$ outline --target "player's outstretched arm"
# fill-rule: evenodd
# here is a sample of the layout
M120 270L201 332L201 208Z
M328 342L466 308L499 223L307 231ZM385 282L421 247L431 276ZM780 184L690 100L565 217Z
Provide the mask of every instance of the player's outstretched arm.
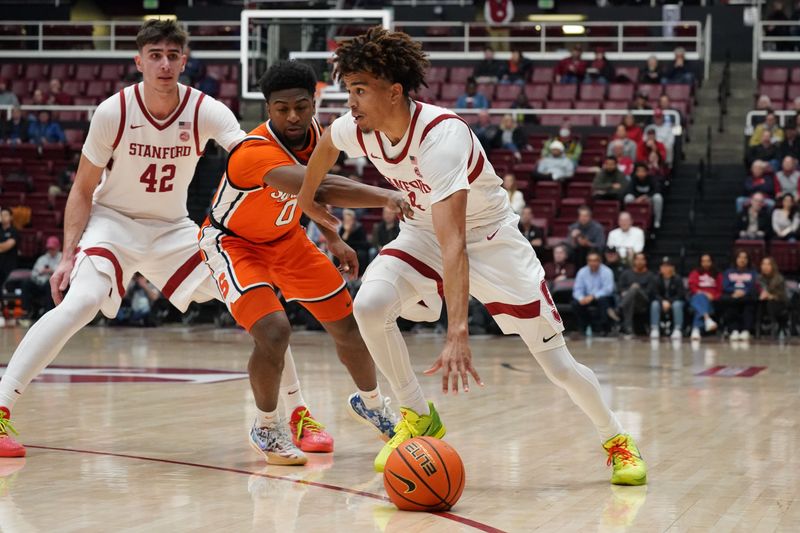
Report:
M69 194L65 209L64 224L64 239L62 257L60 262L50 279L51 291L54 302L58 305L63 298L63 293L68 287L75 258L75 252L81 237L87 225L91 210L93 194L101 179L103 168L93 165L86 156L82 154L74 182Z
M448 318L448 325L446 343L438 359L424 374L432 375L442 368L442 388L445 394L448 390L448 385L453 394L459 391L459 376L464 391L469 392L469 373L481 387L482 381L472 364L472 357L468 341L469 264L466 246L466 210L468 191L463 188L442 200L433 204L431 208L435 233L442 252L443 266L443 286Z
M338 220L321 205L315 201L317 191L328 172L335 164L340 152L333 143L331 136L331 127L324 131L317 144L307 166L302 186L297 198L299 207L311 218L321 225L335 231L338 226Z

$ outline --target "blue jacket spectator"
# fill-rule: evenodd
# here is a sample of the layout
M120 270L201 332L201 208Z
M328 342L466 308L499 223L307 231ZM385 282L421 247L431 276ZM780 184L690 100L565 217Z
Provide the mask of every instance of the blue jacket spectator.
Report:
M490 107L490 104L487 98L482 94L477 91L477 84L474 78L470 78L467 82L464 95L463 93L457 100L455 108L464 109L486 109Z
M749 340L750 333L753 329L755 311L758 300L759 291L757 282L758 274L752 269L748 252L741 250L736 253L734 264L723 273L723 289L720 303L725 311L726 325L731 340Z
M615 290L614 276L612 270L601 262L596 270L592 270L591 265L584 266L578 271L573 289L573 298L580 300L587 296L593 296L597 299L613 295Z
M40 111L38 115L38 120L29 124L28 135L30 142L37 144L54 143L66 143L65 135L59 123L51 120L49 111Z
M593 251L587 255L587 265L580 269L577 274L573 289L572 309L576 316L581 332L586 331L587 327L591 327L591 331L606 334L609 330L609 310L613 308L615 286L613 273L610 268L602 264L599 252ZM592 309L596 309L596 313L592 314Z

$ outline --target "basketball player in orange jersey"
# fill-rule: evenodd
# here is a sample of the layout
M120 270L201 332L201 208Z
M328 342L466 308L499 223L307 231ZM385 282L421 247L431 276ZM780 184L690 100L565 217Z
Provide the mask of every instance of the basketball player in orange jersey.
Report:
M311 242L300 225L301 210L297 208L296 194L301 188L306 164L322 133L314 117L316 76L309 66L293 61L281 61L271 66L260 81L270 119L253 130L231 153L208 217L200 232L200 245L222 295L237 323L250 332L255 344L248 368L258 414L250 433L250 443L273 464L305 464L304 451L332 452L333 439L311 415L300 393L295 367L290 357L284 367L284 354L288 349L291 326L275 291L279 289L287 301L297 301L312 313L334 339L338 355L350 373L359 391L348 398L348 413L377 431L386 441L392 437L396 420L378 389L374 364L352 315L352 302L345 280L330 260ZM318 202L349 207L389 207L395 209L403 205L403 196L395 191L364 185L339 176L329 176L317 192ZM359 266L354 253L333 230L321 228L329 248L354 277ZM283 402L291 433L290 439L278 415L279 397Z
M50 281L56 307L45 315L29 330L12 357L0 383L0 457L24 457L26 449L9 434L15 432L9 421L11 409L30 382L55 358L66 342L101 311L110 319L116 316L127 283L138 270L183 312L192 300L205 302L220 295L203 261L195 239L199 228L188 217L186 206L188 187L207 141L213 139L228 151L245 136L232 112L219 102L197 90L177 83L187 59L183 52L188 35L173 20L150 20L143 25L137 36L136 66L143 76L143 82L127 87L100 104L93 116L73 186L65 210L65 234L62 259Z
M563 326L544 281L543 269L532 248L517 229L518 216L514 215L500 181L470 127L450 110L413 101L408 94L422 87L428 63L419 44L402 32L391 32L378 27L340 45L334 57L334 75L343 81L348 92L351 115L339 117L323 135L310 160L297 204L311 217L330 228L338 221L313 203L315 193L342 149L352 157L367 157L393 185L404 192L415 213L414 219L402 222L399 237L382 249L378 258L368 267L353 308L360 330L377 365L390 382L401 406L402 419L395 429L396 434L375 458L375 470L382 471L389 454L403 441L418 435L444 436L445 429L433 404L426 401L409 361L409 352L395 322L399 315L412 319L437 320L444 296L447 308L448 328L444 349L426 374L443 370L442 389L456 393L460 386L469 391L469 374L481 385L470 351L467 321L469 293L485 304L505 334L519 334L552 382L561 387L595 424L613 470L612 484L640 485L646 483L646 467L631 436L625 433L620 422L603 400L596 376L589 368L575 361L562 336Z

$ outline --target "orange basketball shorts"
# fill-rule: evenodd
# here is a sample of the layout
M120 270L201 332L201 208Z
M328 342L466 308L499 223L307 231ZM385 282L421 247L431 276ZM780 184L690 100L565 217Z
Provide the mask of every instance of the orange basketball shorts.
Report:
M279 289L286 301L298 301L321 322L329 322L341 320L352 313L352 300L346 288L346 282L335 266L307 237L302 227L298 226L281 238L270 243L258 244L224 233L207 224L200 231L200 245L206 263L210 268L225 303L238 324L249 331L258 320L274 312L284 310L276 294Z

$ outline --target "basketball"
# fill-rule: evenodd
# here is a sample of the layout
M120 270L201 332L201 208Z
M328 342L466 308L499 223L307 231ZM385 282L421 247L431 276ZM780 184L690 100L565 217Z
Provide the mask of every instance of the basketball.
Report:
M465 473L462 460L454 448L441 440L429 437L417 437L404 442L389 456L384 471L384 485L389 498L400 510L413 511L439 512L450 510L460 498L465 484Z

